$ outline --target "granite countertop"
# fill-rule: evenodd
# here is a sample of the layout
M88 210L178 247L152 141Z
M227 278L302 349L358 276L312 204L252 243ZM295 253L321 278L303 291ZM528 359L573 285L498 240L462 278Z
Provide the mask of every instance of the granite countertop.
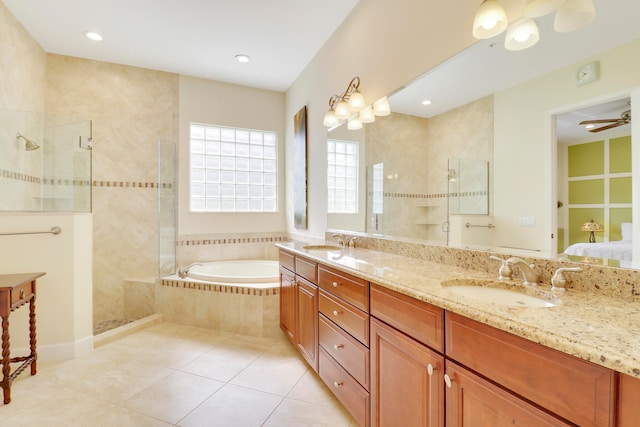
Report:
M301 242L276 243L279 248L286 249L390 289L448 310L557 350L634 377L640 378L640 305L631 301L605 296L597 293L570 289L564 292L552 292L550 284L541 284L535 287L524 286L520 276L506 283L498 283L498 273L492 274L366 249L351 248L338 251L316 250L306 250ZM525 293L543 296L557 305L552 307L529 307L509 306L451 294L445 290L448 284L463 284L467 282L483 281L499 287L517 287ZM577 273L572 279L578 280L581 273Z

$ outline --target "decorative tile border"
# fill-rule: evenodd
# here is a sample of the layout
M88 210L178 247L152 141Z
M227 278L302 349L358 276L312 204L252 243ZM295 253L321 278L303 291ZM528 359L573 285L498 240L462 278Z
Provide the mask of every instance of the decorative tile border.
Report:
M210 245L240 244L253 243L273 243L294 241L291 238L282 236L268 236L266 237L250 237L228 238L197 239L177 240L177 246L187 246Z
M386 198L405 198L428 199L439 199L446 198L449 196L455 197L478 196L488 195L488 191L473 191L475 192L449 193L436 193L430 194L408 193L394 193L386 192L382 194ZM372 196L372 192L369 192L369 196Z
M174 279L160 279L160 284L163 286L178 288L190 289L215 292L255 296L272 296L279 295L279 286L276 282L273 288L257 288L242 286L225 285L200 282L193 282L188 280Z
M4 169L0 169L0 176L4 178L32 183L47 185L85 186L123 188L144 188L155 189L159 188L168 189L173 188L173 183L142 182L128 181L117 181L93 180L95 181L63 178L47 177L41 177Z

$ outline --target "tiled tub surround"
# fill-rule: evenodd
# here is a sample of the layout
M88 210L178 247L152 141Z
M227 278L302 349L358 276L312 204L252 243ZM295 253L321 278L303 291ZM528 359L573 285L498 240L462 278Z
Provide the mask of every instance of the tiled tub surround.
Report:
M303 249L304 242L277 243L278 247L289 250L327 265L341 269L353 275L516 335L619 372L640 378L640 337L637 321L640 315L635 279L637 272L611 268L584 266L585 271L567 277L573 281L565 293L556 292L555 296L560 303L556 307L542 308L511 307L448 294L441 284L452 279L473 279L497 282L499 263L488 259L490 253L424 245L425 244L405 245L388 241L377 241L380 246L390 245L402 250L402 256L385 251L356 248L343 250L339 255L334 251L310 251ZM536 259L536 270L542 272L542 283L538 287L550 292L549 273L559 266L570 264ZM512 285L521 284L521 275L516 275Z
M215 284L189 278L184 280L174 275L159 279L155 289L155 299L156 313L160 313L167 322L259 337L277 337L282 334L279 328L279 282L261 284Z

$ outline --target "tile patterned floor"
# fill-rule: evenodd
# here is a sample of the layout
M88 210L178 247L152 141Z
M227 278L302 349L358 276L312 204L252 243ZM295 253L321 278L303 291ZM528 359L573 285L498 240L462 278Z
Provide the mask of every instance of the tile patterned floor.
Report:
M100 347L87 357L57 363L38 363L38 375L31 377L26 371L12 385L12 403L0 407L0 427L11 426L83 427L172 426L193 427L210 426L258 427L308 426L355 427L356 423L286 340L262 339L166 323L162 323Z

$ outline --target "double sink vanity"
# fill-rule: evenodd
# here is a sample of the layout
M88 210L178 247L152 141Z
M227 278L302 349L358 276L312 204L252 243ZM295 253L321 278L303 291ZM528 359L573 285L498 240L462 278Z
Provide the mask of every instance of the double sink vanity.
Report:
M551 291L550 284L524 285L520 274L509 280L498 280L498 263L494 274L374 250L288 242L278 244L280 268L280 323L283 330L305 359L361 426L454 426L525 425L640 426L640 414L635 407L640 401L640 338L637 333L640 309L635 301L583 290Z

